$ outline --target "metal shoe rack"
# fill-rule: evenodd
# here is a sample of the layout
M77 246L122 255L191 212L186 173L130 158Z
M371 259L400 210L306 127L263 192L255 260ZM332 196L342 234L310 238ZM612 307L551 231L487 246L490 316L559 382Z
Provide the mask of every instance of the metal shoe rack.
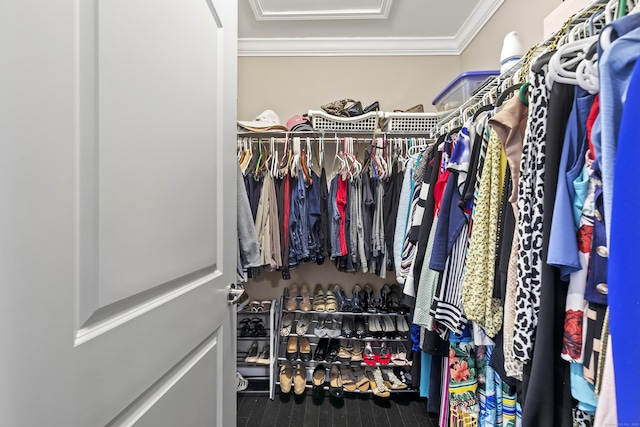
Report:
M268 394L270 399L274 400L275 386L275 374L277 366L275 349L277 344L278 328L276 324L276 318L280 312L280 300L272 300L270 310L258 312L252 311L245 309L237 312L237 369L240 374L249 381L248 388L238 393L251 394ZM269 344L269 357L268 364L250 363L245 361L251 347L254 342L258 343L258 353L260 353L266 344ZM262 321L264 325L266 334L265 336L242 336L242 332L243 319Z
M291 361L295 372L295 366L300 362L306 371L306 386L307 392L313 388L312 377L315 367L320 364L325 365L326 369L326 380L323 387L325 392L329 392L329 371L332 365L348 365L352 367L360 366L362 370L369 368L390 368L401 367L410 372L410 366L406 365L400 366L393 363L369 365L363 361L356 362L337 359L331 362L325 360L319 361L313 359L320 338L313 333L320 319L327 315L336 317L341 326L343 317L350 317L353 321L357 315L365 318L365 330L366 336L362 338L346 338L341 335L333 339L337 340L344 339L360 341L364 358L365 343L371 343L375 355L379 352L381 343L385 342L390 345L404 344L410 353L411 349L409 344L411 323L409 314L401 314L393 312L383 313L376 313L366 312L356 313L348 311L325 312L296 310L284 310L285 303L283 295L278 302L280 310L276 317L276 328L274 332L276 344L275 350L276 354L276 365L273 370L274 380L279 389L280 382L279 373L280 367L287 358L286 352L288 340L290 336L298 337L303 336L309 339L311 347L311 361L301 361L299 353L297 359ZM369 329L369 319L373 317L381 317L388 316L394 317L403 316L409 326L409 339L399 337L393 338L384 337L380 338L371 336ZM313 318L306 334L298 336L295 332L295 325L302 314L311 314ZM295 317L289 336L280 336L281 320L286 313L293 313ZM391 389L390 393L416 393L416 389L409 387L405 389ZM363 391L356 390L348 393L373 394L373 390ZM313 306L313 294L310 299ZM296 298L301 302L301 295Z

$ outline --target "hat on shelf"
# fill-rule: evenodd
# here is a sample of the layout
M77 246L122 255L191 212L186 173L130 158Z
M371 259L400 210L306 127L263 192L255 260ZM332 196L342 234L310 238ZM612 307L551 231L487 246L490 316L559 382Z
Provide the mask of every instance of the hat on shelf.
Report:
M307 118L301 115L295 115L289 119L286 124L287 129L292 132L303 132L308 131L312 132L314 130Z
M265 110L258 116L252 121L238 121L238 125L246 130L258 132L262 131L275 130L287 130L287 127L281 124L280 118L274 111L270 110Z

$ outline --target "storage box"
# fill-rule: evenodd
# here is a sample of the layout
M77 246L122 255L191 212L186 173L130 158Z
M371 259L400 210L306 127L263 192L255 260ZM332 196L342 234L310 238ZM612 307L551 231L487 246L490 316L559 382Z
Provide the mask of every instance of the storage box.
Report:
M425 133L432 132L438 124L438 118L436 113L420 113L398 112L385 112L384 116L386 123L385 129L383 131L391 133Z
M374 132L377 128L379 112L375 111L358 116L352 117L342 117L334 116L320 110L309 110L308 115L311 120L312 126L316 131L329 131L352 132Z
M500 74L499 70L484 70L482 71L472 71L463 73L458 76L441 91L432 102L438 112L442 112L456 108L463 104L487 79Z

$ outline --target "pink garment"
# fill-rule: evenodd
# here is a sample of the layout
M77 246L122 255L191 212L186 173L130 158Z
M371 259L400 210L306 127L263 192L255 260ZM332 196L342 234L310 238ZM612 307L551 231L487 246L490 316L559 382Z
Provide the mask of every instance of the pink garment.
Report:
M339 212L340 218L339 238L340 240L340 251L342 256L348 255L348 251L346 241L345 227L346 219L346 210L347 188L347 181L339 176L336 197L337 207Z

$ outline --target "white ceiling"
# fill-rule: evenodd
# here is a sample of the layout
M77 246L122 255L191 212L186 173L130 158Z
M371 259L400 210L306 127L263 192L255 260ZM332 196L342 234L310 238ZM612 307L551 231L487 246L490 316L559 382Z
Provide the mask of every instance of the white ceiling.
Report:
M239 56L258 56L409 55L459 55L505 0L455 0L455 6L451 7L451 1L427 0L239 0Z

